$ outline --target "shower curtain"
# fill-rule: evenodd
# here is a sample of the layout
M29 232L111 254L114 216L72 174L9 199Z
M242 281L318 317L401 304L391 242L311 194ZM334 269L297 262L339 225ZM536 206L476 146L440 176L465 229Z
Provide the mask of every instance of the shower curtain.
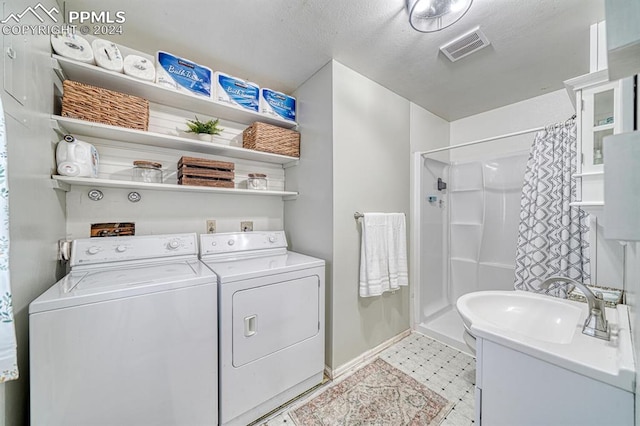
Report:
M9 200L7 166L7 150L6 131L4 113L0 98L0 383L18 378L18 372L16 350L16 339L12 308L12 295L10 286L9 267Z
M576 172L577 143L575 121L568 122L550 126L536 134L526 168L521 202L520 219L514 285L516 289L545 293L558 297L567 298L568 287L560 285L553 285L547 290L541 290L538 285L549 276L558 275L586 283L590 283L590 268L588 234L588 215L580 209L569 205L576 197L576 182L573 176Z

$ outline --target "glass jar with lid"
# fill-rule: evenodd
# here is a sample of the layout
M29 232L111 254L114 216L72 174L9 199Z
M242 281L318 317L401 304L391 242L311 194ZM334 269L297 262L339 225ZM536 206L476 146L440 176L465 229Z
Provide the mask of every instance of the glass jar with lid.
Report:
M132 181L151 183L162 183L162 164L157 162L141 160L137 160L133 162Z
M253 190L267 190L267 175L260 173L249 173L247 183L247 188Z

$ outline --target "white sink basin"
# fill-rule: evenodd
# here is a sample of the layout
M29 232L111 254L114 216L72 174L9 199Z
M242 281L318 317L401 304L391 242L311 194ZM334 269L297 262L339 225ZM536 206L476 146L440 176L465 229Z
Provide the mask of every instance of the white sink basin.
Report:
M457 308L465 324L466 330L471 330L473 324L480 322L489 323L493 326L531 338L551 343L567 344L571 342L576 331L580 332L580 323L581 309L565 302L551 297L528 292L514 291L484 291L465 294L457 300Z
M582 328L588 313L587 304L523 291L480 291L463 295L457 301L457 308L471 339L465 339L472 349L477 339L490 341L564 368L631 392L635 391L635 367L628 310L625 305L619 305L614 309L606 307L606 315L612 331L612 336L610 341L595 338L582 333Z

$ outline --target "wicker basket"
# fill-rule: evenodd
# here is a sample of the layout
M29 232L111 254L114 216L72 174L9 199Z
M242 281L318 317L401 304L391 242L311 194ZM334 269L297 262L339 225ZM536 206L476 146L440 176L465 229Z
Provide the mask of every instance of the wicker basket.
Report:
M300 136L299 132L259 122L255 122L243 131L243 147L249 149L288 156L295 157L300 157Z
M62 100L62 116L94 122L147 131L149 120L149 103L146 99L101 88L92 86L69 80L64 80L63 85L64 92Z

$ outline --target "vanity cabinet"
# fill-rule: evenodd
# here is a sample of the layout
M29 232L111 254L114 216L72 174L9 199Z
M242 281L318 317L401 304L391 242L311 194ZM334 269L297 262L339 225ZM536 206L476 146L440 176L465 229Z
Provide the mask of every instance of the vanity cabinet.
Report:
M587 209L602 207L604 203L604 168L603 141L606 136L631 131L633 127L633 78L628 78L611 82L608 81L608 73L606 69L565 81L566 88L575 96L577 116L577 137L578 141L577 172L575 176L579 181L578 202L573 203Z
M476 378L476 417L475 424L483 426L538 426L542 425L619 426L634 426L634 395L632 391L623 389L550 363L535 357L499 344L490 340L478 338L476 344L477 363Z

